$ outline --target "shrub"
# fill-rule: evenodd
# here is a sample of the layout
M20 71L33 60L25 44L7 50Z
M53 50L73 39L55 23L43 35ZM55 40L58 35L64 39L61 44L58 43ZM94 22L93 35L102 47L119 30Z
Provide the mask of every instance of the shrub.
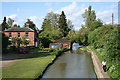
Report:
M41 42L39 45L40 50L41 49L43 49L43 44Z
M5 51L9 43L8 38L8 36L7 38L3 32L2 34L2 51Z
M58 50L54 48L43 48L44 51L47 51L52 52Z

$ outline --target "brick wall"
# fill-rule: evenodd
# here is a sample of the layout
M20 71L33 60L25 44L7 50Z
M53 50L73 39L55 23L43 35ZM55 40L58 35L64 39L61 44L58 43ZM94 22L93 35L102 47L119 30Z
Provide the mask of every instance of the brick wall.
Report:
M12 39L12 37L14 37L18 37L18 33L20 33L20 38L21 38L26 35L26 32L4 32L7 37L9 37L9 33L11 33L12 36L11 38L8 39ZM30 42L28 46L34 46L34 32L28 32L28 36L27 40L28 38Z

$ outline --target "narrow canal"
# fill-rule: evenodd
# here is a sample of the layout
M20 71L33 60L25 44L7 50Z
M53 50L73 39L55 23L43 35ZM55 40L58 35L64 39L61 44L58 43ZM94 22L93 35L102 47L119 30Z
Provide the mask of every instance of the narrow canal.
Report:
M83 50L77 49L75 50L66 52L55 61L54 64L49 67L43 76L43 78L96 78L96 77L93 66L90 53L82 51Z

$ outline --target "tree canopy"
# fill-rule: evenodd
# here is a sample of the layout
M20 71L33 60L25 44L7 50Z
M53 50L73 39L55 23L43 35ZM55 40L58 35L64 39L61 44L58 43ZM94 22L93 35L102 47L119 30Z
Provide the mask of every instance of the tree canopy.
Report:
M24 27L26 27L26 24L29 24L29 27L35 31L36 32L37 31L36 26L33 21L32 21L29 19L26 20L28 21L24 23Z
M69 26L68 28L67 22L66 15L65 17L64 11L62 11L61 15L60 15L58 23L58 27L59 27L61 32L63 33L63 37L67 37L66 36L70 30Z

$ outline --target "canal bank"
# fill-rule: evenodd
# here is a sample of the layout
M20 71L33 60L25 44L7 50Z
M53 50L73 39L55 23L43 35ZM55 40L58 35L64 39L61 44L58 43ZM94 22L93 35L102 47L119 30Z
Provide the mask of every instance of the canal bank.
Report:
M100 79L101 80L102 77L102 80L111 80L107 73L108 72L103 72L102 67L102 65L100 61L95 53L96 52L93 52L89 47L88 49L88 45L86 48L91 52L91 56L93 63L95 72L97 76L98 80Z

